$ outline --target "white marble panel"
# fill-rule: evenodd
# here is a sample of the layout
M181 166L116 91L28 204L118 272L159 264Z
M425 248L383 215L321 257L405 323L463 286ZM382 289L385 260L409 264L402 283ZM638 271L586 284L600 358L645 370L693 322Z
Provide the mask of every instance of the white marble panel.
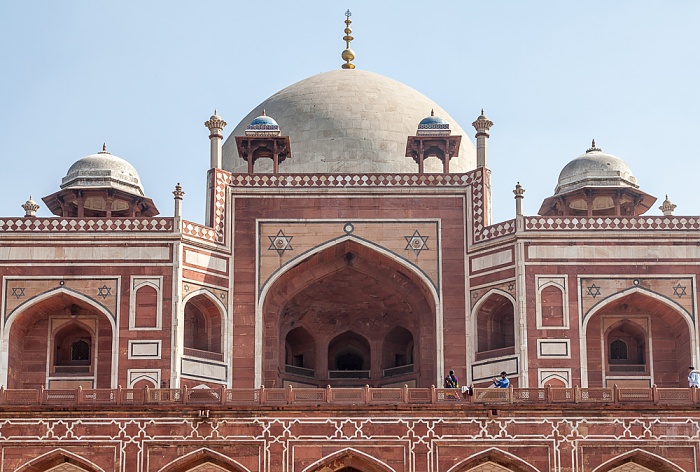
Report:
M478 271L501 265L508 264L513 262L513 254L512 250L506 250L483 256L472 258L472 271Z
M227 261L224 259L192 251L185 250L185 259L187 263L201 267L222 272L226 272Z

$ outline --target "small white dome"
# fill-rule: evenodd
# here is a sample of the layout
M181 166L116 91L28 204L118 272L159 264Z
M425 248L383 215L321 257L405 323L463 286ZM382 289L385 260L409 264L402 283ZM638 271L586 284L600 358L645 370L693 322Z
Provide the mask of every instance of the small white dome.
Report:
M61 189L72 188L115 188L133 194L143 196L144 192L136 169L128 162L104 150L99 153L87 156L75 162L69 169L66 175L62 180Z
M569 162L561 171L555 191L555 195L569 192L584 187L631 187L638 188L637 182L629 166L621 159L613 155L605 153L594 146L585 153Z

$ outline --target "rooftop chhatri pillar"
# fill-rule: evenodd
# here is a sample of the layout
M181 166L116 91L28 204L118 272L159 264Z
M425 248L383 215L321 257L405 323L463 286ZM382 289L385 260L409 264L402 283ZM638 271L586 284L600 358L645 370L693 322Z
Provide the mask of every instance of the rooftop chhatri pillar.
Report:
M668 198L668 195L666 195L666 198L662 204L659 208L663 213L664 216L673 216L673 213L677 205L673 204Z
M493 125L493 122L486 117L482 108L481 115L471 124L477 131L475 136L477 140L477 168L484 167L488 167L488 139L490 136L488 132Z
M217 113L216 109L214 113L204 124L210 131L210 168L222 168L222 153L223 129L227 124Z

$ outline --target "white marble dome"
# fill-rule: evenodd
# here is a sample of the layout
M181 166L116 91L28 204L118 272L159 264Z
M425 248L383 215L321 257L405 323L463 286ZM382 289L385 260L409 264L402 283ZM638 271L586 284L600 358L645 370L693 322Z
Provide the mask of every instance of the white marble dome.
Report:
M555 190L555 195L566 193L583 187L631 187L638 188L637 181L628 165L621 159L615 156L601 151L595 144L583 154L569 162L560 173L557 186Z
M87 156L75 162L69 169L66 175L62 180L61 189L74 188L115 188L133 194L143 196L144 192L139 176L135 168L127 161L111 154L104 149L101 152Z
M418 166L411 157L405 157L407 136L415 136L420 122L432 111L452 125L452 135L462 135L459 156L450 160L450 172L465 172L476 168L475 149L468 136L447 112L421 93L399 82L371 72L356 69L325 72L300 81L271 96L242 119L225 142L223 148L223 168L233 172L247 172L247 162L239 157L234 136L244 136L246 127L264 111L280 125L281 135L290 137L293 158L280 164L280 173L411 173L418 171ZM435 157L425 160L425 172L442 172L442 162ZM272 168L271 159L261 159L256 162L256 172L269 172Z

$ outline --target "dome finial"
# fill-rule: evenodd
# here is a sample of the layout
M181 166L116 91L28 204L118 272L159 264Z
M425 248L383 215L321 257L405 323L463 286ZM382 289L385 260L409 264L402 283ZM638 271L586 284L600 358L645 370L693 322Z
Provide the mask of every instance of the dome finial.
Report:
M107 151L106 144L106 143L103 143L102 151L97 154L111 154Z
M431 115L429 116L434 116L434 109L431 109Z
M598 147L596 145L595 139L592 139L592 143L590 148L586 150L586 153L595 152L593 151L601 152L601 149Z
M266 111L264 108L262 111L262 116L268 116L266 115Z
M354 51L350 47L350 43L354 38L349 34L353 32L352 31L349 25L353 22L350 19L351 13L349 9L345 13L346 19L345 21L346 27L344 30L345 35L343 39L346 43L346 48L341 54L342 59L346 61L346 63L341 65L343 69L354 69L355 65L350 62L355 59L355 55Z

